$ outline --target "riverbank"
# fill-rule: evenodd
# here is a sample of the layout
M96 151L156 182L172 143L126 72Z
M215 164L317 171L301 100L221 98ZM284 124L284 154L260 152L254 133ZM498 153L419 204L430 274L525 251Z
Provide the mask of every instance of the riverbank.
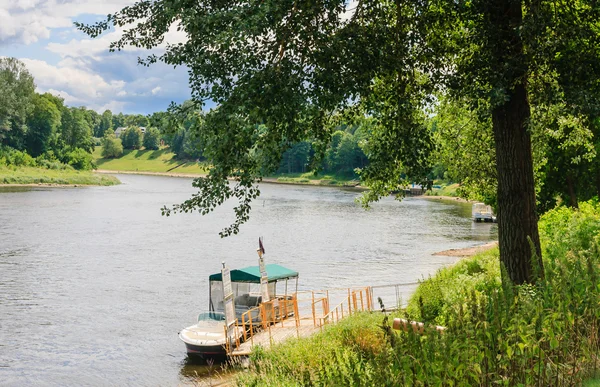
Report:
M600 372L597 357L600 347L597 336L600 319L595 311L600 297L600 291L596 284L600 269L597 235L600 231L600 205L587 201L578 211L558 207L540 218L540 232L546 276L534 286L515 286L502 282L498 248L492 248L443 269L420 284L405 310L384 316L380 314L357 313L307 339L293 340L269 350L258 349L251 356L252 363L249 371L239 375L237 383L244 386L283 385L436 385L441 384L490 385L495 384L518 385L580 385ZM425 334L392 330L391 321L395 316L425 323ZM447 327L442 333L426 328L436 325ZM596 378L584 385L597 385Z
M441 256L462 257L471 257L475 255L479 254L492 249L498 246L498 242L494 241L486 244L472 247L457 249L451 249L438 252L433 254L435 256Z
M193 161L175 159L175 155L166 148L155 150L126 150L122 157L113 159L101 158L102 147L96 147L93 156L94 162L98 167L97 172L107 174L122 173L148 175L195 178L206 176L210 168L205 164ZM266 183L271 183L303 185L334 186L364 188L359 186L358 180L338 175L326 174L319 174L315 176L311 171L306 173L283 174L265 177L261 180Z
M324 186L331 186L349 188L359 190L367 190L368 188L352 183L352 181L344 181L340 182L336 180L332 182L330 179L317 179L301 181L279 177L266 177L262 179L262 183L273 184L301 185ZM111 170L99 169L94 171L95 173L102 174L127 174L140 175L159 176L183 178L194 178L207 176L204 174L185 173L163 172L136 171L116 170Z
M107 186L120 184L120 182L115 176L100 176L88 171L81 171L70 169L50 169L35 167L3 167L0 167L0 187L26 187L47 186L56 187L93 186Z
M458 202L465 203L475 203L475 201L462 198L458 197L450 196L428 195L422 195L420 196L416 196L419 198L431 200L441 200Z

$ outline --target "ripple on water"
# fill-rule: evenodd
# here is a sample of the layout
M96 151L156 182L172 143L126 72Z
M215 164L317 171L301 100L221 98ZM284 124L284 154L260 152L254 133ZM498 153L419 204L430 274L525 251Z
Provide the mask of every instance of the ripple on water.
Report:
M300 290L410 282L415 281L454 261L447 257L432 257L431 253L495 239L496 225L473 224L470 220L470 205L410 199L400 202L386 198L374 204L371 211L364 211L355 202L357 192L328 188L261 185L262 197L253 208L250 222L234 237L221 239L217 233L232 221L233 202L205 217L189 213L162 218L160 208L165 204L182 202L194 191L188 179L125 175L120 177L124 184L113 187L93 187L82 190L52 189L0 194L0 381L9 385L165 385L194 384L200 376L215 375L220 366L188 362L177 332L195 321L198 311L207 308L208 275L220 270L222 260L232 268L256 265L256 238L264 236L267 261L290 267L300 272ZM412 287L406 286L399 290L403 299L407 299ZM382 296L393 290L377 289Z

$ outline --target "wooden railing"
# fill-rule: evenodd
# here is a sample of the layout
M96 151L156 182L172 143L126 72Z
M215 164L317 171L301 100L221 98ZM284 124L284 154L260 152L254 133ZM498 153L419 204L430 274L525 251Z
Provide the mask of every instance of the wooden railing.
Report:
M305 329L310 327L323 329L323 325L336 323L346 317L359 311L373 311L372 291L369 287L354 289L332 289L324 291L307 291L294 293L291 297L279 297L264 303L243 313L235 322L233 335L236 339L226 345L226 349L229 354L240 347L241 342L249 341L254 346L254 336L261 331L268 331L269 341L272 345L273 338L270 330L293 323L296 329L296 335L300 338L300 328ZM330 310L330 290L334 293L334 299L344 298L335 308Z
M269 330L270 335L271 326L279 324L283 327L286 320L291 320L290 317L294 317L295 325L297 329L299 327L297 301L295 295L288 297L279 297L269 301L261 303L260 305L245 312L236 321L234 327L234 332L235 342L230 344L228 340L226 348L228 353L239 347L241 343L250 340L252 345L254 345L253 339L256 333L262 330Z
M359 311L369 311L373 310L371 291L370 287L361 288L353 290L348 288L348 296L334 308L318 319L318 326L322 329L323 326L327 324L336 323L340 320L350 315Z

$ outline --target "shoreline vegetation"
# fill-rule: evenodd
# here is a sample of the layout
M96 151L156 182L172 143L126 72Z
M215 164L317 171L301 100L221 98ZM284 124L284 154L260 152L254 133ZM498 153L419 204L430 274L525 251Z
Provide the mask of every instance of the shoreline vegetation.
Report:
M17 167L10 167L0 166L0 187L35 187L39 186L62 187L91 186L108 186L120 184L119 180L113 176L98 175L90 171L83 171L68 169L55 170L38 167L21 166Z
M174 153L170 152L168 148L164 148L157 150L125 150L123 156L116 158L102 158L102 148L97 146L93 154L93 160L98 168L95 172L104 174L119 173L179 177L188 177L192 178L206 176L208 168L205 164L193 161L176 159ZM300 173L282 174L267 176L261 180L265 183L272 183L306 185L353 187L360 189L365 189L359 186L359 180L353 177L349 178L341 175L331 174L319 174L315 176L312 172Z
M98 169L94 172L104 174L118 174L116 173L193 178L206 176L209 168L200 162L175 158L175 154L170 152L169 148L162 148L158 150L125 150L123 156L116 158L102 158L102 147L97 147L91 156ZM360 190L369 189L360 185L360 180L353 176L349 177L343 175L326 173L315 174L311 172L303 173L286 173L268 176L262 179L262 183L270 183L300 185L327 186L354 188ZM431 191L419 198L423 198L467 202L467 200L457 197L456 193L457 183Z
M256 347L250 356L250 367L236 376L235 384L239 386L352 385L577 385L598 386L600 342L598 335L600 316L596 311L600 298L600 237L600 204L596 201L581 203L579 210L559 207L543 215L539 222L543 253L545 275L537 284L517 286L502 280L498 248L491 244L485 245L487 249L441 270L420 283L405 309L384 313L363 312L354 314L308 338L292 339L268 349ZM425 334L392 330L391 323L395 316L425 323ZM448 328L442 333L429 328L437 325Z

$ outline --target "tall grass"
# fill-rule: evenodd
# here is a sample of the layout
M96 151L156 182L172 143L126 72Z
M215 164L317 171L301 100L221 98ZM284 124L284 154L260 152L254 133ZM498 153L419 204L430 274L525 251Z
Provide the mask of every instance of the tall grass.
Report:
M556 209L540 220L546 277L535 285L516 286L501 282L497 251L482 255L445 270L423 283L403 313L403 317L421 319L428 323L444 323L448 328L443 334L431 329L424 334L391 331L387 318L379 314L362 314L352 317L314 337L280 345L269 351L257 350L252 354L252 369L238 378L238 384L250 386L276 385L439 386L481 386L504 385L573 386L582 384L589 376L598 375L600 343L600 289L598 280L600 265L600 207L597 202L582 203L579 211Z

